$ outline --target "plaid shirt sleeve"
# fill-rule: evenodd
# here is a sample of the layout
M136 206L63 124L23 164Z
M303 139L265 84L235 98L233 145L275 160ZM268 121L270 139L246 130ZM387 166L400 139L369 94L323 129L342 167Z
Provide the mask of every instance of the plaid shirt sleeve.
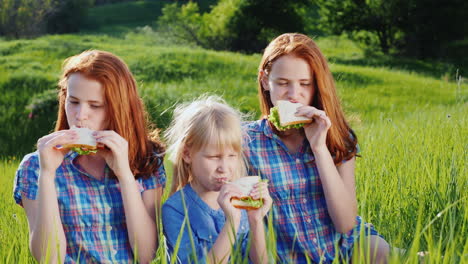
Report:
M32 200L36 200L38 188L39 164L38 156L36 152L25 156L20 164L15 176L13 193L14 197L16 203L22 206L22 198L24 197Z
M166 183L166 174L163 162L161 160L161 164L157 170L154 174L147 178L139 178L137 181L139 186L140 192L142 192L146 190L155 189L160 187L164 188Z

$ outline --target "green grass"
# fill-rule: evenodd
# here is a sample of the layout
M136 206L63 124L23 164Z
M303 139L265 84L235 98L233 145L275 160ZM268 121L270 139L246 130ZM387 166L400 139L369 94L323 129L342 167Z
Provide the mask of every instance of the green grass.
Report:
M362 158L357 159L356 180L360 215L374 224L392 245L408 249L408 256L396 257L391 263L418 263L416 251L430 251L429 263L468 263L468 173L466 167L468 163L468 88L466 82L455 83L454 65L403 59L392 59L380 56L369 56L355 43L339 37L317 38L318 44L329 59L346 115L357 133L360 144ZM194 47L175 45L148 27L135 29L135 25L141 26L152 19L149 11L141 21L133 21L113 10L116 6L102 6L90 13L98 26L111 21L121 29L110 27L76 35L46 36L30 40L0 41L0 144L2 152L0 164L0 197L3 202L0 206L0 263L24 263L33 262L28 249L28 229L24 211L14 203L12 196L14 172L18 165L18 158L33 150L37 139L52 129L55 113L50 109L46 109L33 119L29 119L27 107L38 94L54 89L60 74L61 63L67 57L88 49L103 49L117 54L127 62L135 76L152 120L162 129L168 125L174 105L207 92L224 96L229 103L255 118L259 116L256 92L256 75L260 54L246 55L235 53L209 51ZM120 4L130 10L145 2L149 0ZM164 253L161 248L156 258L163 259ZM274 248L274 238L269 238L268 243ZM171 174L170 164L166 163L169 178ZM170 184L170 177L164 197L166 199ZM158 9L157 3L150 8Z

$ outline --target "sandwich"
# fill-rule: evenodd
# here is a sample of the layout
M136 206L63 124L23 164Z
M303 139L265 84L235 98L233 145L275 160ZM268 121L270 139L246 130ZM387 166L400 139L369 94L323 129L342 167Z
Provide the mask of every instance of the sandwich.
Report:
M92 134L94 132L88 128L82 128L74 126L73 125L70 129L75 131L78 133L79 139L73 143L63 145L63 148L69 149L73 151L78 153L80 155L84 155L93 154L97 153L97 145L96 140Z
M263 200L259 199L255 200L249 195L254 186L260 181L260 176L248 176L246 177L242 177L231 183L236 185L242 191L243 195L240 197L232 197L231 204L235 207L240 209L253 210L260 208L263 204Z
M277 100L277 106L270 109L270 114L268 117L268 119L278 130L283 131L294 128L297 129L302 127L306 124L312 122L312 119L305 117L299 116L295 116L297 109L303 104L299 103L293 103L289 101L285 100Z

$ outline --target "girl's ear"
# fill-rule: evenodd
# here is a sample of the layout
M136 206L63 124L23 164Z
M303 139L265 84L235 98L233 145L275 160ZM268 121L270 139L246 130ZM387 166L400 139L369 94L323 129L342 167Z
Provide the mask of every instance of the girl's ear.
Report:
M268 77L265 72L265 71L261 70L263 71L259 71L260 79L261 84L264 90L269 91Z
M190 149L186 146L184 146L183 153L182 152L182 157L185 163L190 164L191 162Z

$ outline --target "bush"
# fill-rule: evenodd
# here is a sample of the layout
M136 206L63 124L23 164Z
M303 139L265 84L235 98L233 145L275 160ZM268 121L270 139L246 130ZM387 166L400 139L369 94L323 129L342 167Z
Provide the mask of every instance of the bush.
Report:
M0 35L15 38L36 36L45 33L46 24L44 19L51 10L53 6L51 1L45 0L0 0Z
M56 0L53 10L49 14L46 18L47 22L47 33L63 33L78 32L85 19L87 15L88 8L93 5L93 0Z
M88 8L93 5L93 0L0 0L0 35L13 38L32 37L42 35L46 33L62 33L77 32L86 17Z
M222 0L208 13L201 14L197 4L192 2L179 6L175 3L167 5L163 8L162 16L158 19L158 25L160 30L178 39L186 42L193 43L204 48L219 50L228 50L249 52L259 52L266 46L271 39L284 32L303 32L305 27L301 16L302 8L307 1L280 1L232 0Z
M7 155L12 155L23 154L32 151L38 139L50 131L57 114L49 105L48 100L43 100L50 97L52 93L43 91L53 90L56 85L56 81L48 78L43 75L34 73L17 73L12 76L2 83L0 83L0 93L3 95L0 98L0 123L3 124L0 130L0 144L2 147L2 154ZM37 114L36 119L31 115L32 103L36 104L42 102L36 106L42 105L38 108L34 107ZM11 142L20 142L23 144L11 144ZM31 104L31 108L24 107Z

